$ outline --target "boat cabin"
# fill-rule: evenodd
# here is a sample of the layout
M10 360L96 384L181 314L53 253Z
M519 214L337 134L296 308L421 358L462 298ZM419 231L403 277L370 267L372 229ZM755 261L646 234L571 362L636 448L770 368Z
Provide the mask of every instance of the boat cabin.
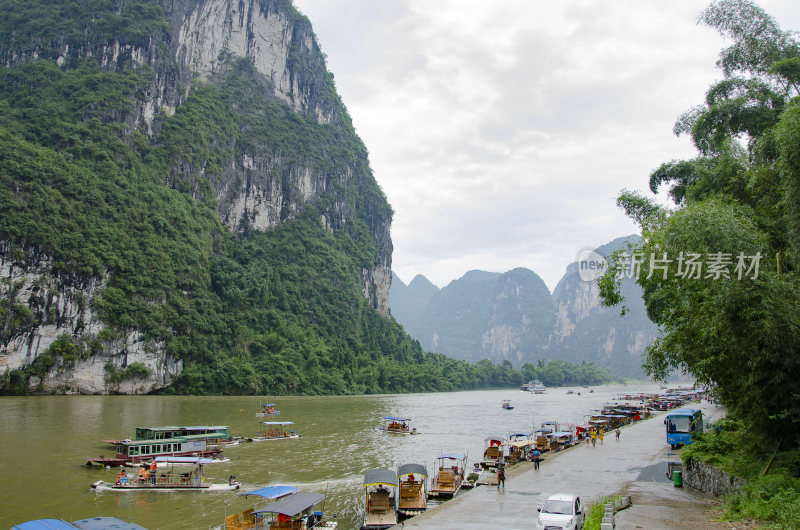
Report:
M398 482L398 497L397 510L400 515L408 517L416 515L423 512L427 509L427 491L426 482L428 477L428 473L424 465L417 464L404 464L398 468L397 474Z
M137 427L135 430L135 440L169 440L186 436L205 435L205 439L212 440L228 441L232 438L228 431L228 426L165 426L161 427Z
M287 439L295 439L300 437L291 427L295 423L288 421L281 422L273 421L265 421L260 423L262 426L260 431L252 437L248 438L249 441L261 441Z
M365 522L360 530L384 530L397 524L397 517L394 492L398 485L396 473L388 469L382 468L377 468L365 471L363 484L366 500Z
M508 455L505 461L509 464L515 464L522 460L527 459L535 443L532 437L532 433L517 433L509 435L507 444L508 448Z
M275 409L276 405L277 404L271 403L267 404L261 404L260 410L256 413L256 417L264 417L271 416L280 415L280 411Z
M552 452L559 451L568 447L573 443L573 433L570 431L560 431L558 432L551 433L547 436L550 450Z
M115 442L115 456L89 459L88 464L97 463L104 465L111 465L120 466L128 464L136 464L149 461L158 456L192 456L212 458L220 455L222 451L216 448L209 448L202 434L164 440L123 440Z

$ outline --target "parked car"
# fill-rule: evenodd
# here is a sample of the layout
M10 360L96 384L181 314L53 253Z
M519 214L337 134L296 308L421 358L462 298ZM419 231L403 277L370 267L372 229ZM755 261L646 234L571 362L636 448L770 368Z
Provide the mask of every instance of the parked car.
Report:
M537 530L579 530L583 528L585 518L585 514L579 496L568 494L556 494L548 497L543 506L538 509Z

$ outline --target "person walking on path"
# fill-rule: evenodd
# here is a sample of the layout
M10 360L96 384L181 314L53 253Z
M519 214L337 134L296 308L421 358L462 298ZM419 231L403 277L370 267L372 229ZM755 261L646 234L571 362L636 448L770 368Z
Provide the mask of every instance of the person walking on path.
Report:
M597 434L596 430L593 429L591 432L591 442L593 447L595 447L596 444Z
M504 468L501 463L498 468L497 486L498 490L499 490L501 486L501 484L504 490L505 480L505 473Z
M598 433L599 440L601 444L603 443L604 431L603 429L600 429L599 434Z
M617 443L620 439L620 430L618 427L615 431L616 439Z
M533 451L533 456L534 470L538 470L539 469L540 461L541 461L540 454L541 454L539 450L537 449Z

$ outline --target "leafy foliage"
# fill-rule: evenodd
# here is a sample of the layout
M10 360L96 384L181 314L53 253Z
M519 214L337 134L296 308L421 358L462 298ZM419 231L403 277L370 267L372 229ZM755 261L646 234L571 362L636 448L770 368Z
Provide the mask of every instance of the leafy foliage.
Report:
M649 317L663 329L663 334L647 351L645 367L649 374L661 378L675 368L691 374L701 382L714 385L723 403L750 426L794 446L800 437L799 370L800 283L798 277L800 178L800 129L795 64L800 48L791 33L782 31L764 11L747 0L726 0L713 3L699 18L735 41L732 46L722 51L719 65L727 76L708 90L705 103L680 117L674 132L689 133L700 154L695 160L665 163L649 177L653 193L666 183L672 186L670 193L678 208L672 212L630 192L624 192L617 203L642 226L643 240L634 251L644 257L637 281L642 287ZM724 275L709 268L687 275L687 260L693 254L726 262ZM605 303L613 305L621 302L613 269L600 282Z

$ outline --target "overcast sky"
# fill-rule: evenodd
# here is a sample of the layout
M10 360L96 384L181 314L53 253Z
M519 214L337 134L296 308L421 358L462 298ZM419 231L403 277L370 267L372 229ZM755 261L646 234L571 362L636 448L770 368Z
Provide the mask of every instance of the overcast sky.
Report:
M394 246L392 268L406 284L419 273L441 287L472 269L502 272L521 266L537 272L551 291L581 249L597 247L617 237L637 232L636 227L614 204L622 187L647 192L648 174L665 161L696 156L689 139L671 134L676 117L689 107L701 103L709 84L722 76L714 64L725 42L714 29L697 25L696 18L709 1L617 0L611 2L567 0L294 0L297 7L310 18L341 95L369 152L372 169L395 212L391 233ZM758 3L785 29L800 29L800 10L794 0L764 0Z

